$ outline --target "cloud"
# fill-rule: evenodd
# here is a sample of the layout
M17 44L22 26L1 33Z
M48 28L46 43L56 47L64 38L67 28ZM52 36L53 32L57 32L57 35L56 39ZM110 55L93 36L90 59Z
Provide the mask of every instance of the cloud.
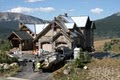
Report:
M65 10L67 9L61 9L62 12L73 12L77 10L74 9Z
M44 12L51 12L56 10L52 7L43 7L45 8L42 7L34 9L37 11Z
M32 2L30 3L35 2L39 2L44 1L46 0L25 0L25 2Z
M104 11L104 10L100 8L97 8L89 10L93 13L98 14L102 14L100 13Z
M22 7L15 7L17 8L13 8L9 10L8 11L8 12L12 12L23 13L29 13L33 11L33 9L32 8Z
M72 12L76 10L75 9L71 9L68 11Z
M17 8L13 8L9 10L8 11L8 12L12 12L21 13L26 13L39 12L51 12L56 10L52 7L46 7L34 8L22 7L15 7Z

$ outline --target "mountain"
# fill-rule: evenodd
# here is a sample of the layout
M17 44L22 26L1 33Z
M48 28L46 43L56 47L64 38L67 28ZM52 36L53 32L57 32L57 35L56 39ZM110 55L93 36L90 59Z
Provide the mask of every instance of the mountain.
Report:
M41 19L28 15L17 13L4 12L0 12L0 37L2 37L6 36L12 32L10 31L17 30L18 30L19 24L19 22L28 23L44 23L49 22L49 21ZM120 12L119 12L117 13L116 13L102 19L96 20L95 22L96 28L95 32L95 36L96 40L98 37L99 39L106 38L111 38L120 37Z
M18 13L4 12L0 12L0 22L5 22L14 21L28 23L43 23L44 21L45 20L39 19L39 18L28 15Z
M98 20L95 21L96 28L95 33L95 37L98 38L98 37L101 38L113 38L120 37L120 12L113 14L105 18Z
M35 17L28 15L18 13L4 12L0 12L0 37L2 37L8 35L11 31L15 30L13 31L18 30L19 26L20 21L21 22L26 23L41 23L39 24L44 23L49 22L49 21L37 18L38 17Z

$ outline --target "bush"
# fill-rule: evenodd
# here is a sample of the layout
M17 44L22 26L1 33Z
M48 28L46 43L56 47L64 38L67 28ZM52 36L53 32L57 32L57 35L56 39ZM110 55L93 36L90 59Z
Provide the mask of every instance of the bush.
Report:
M116 44L120 42L120 40L118 39L113 39L112 38L111 43Z
M86 63L90 62L90 57L88 53L89 52L83 52L80 50L79 49L79 54L78 58L76 58L74 63L76 68L77 67L83 68L83 67Z
M6 40L1 40L0 38L0 50L3 51L7 51L12 48L12 46L10 42Z
M105 43L104 46L103 50L106 51L111 50L111 43Z
M9 64L13 62L17 62L18 61L17 58L13 57L12 58L7 55L4 51L2 53L0 50L0 63L8 63Z

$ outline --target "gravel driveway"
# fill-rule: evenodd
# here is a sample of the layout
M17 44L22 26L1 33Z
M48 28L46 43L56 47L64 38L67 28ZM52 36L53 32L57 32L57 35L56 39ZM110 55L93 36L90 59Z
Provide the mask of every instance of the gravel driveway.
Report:
M22 65L21 67L22 67L20 72L19 72L13 77L18 78L20 78L32 80L48 80L48 78L51 77L49 76L53 74L50 72L41 72L43 73L33 72L32 69L32 62L28 61L27 60L26 65ZM21 58L24 59L31 60L35 60L35 61L39 59L34 58L34 55L32 54L23 54Z

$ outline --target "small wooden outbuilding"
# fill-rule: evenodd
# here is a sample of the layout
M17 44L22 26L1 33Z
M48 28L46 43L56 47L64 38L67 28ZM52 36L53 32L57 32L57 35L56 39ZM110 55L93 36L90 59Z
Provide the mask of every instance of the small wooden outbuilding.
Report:
M8 40L13 44L11 45L15 48L18 48L20 50L32 50L33 48L33 42L32 44L33 39L29 34L23 31L14 31L9 35Z

